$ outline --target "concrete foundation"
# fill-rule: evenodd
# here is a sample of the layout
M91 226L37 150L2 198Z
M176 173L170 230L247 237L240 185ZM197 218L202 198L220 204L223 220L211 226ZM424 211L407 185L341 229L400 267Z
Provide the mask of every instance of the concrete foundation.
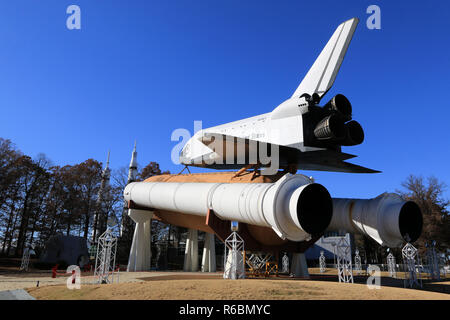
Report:
M136 224L127 268L127 271L149 271L151 264L151 220L154 214L150 211L145 210L129 209L128 214L129 217L134 220Z
M309 274L306 259L305 254L301 253L294 253L292 258L291 269L291 273L296 277L309 277Z
M245 270L244 259L242 253L239 251L232 252L234 251L230 250L227 255L227 259L225 263L224 270L223 278L226 279L244 279L245 277Z
M186 242L185 254L184 263L184 271L194 271L192 272L198 271L198 231L194 229L189 229L188 234L188 236Z
M216 264L215 243L214 234L208 233L206 233L202 258L202 266L201 268L202 272L216 272Z

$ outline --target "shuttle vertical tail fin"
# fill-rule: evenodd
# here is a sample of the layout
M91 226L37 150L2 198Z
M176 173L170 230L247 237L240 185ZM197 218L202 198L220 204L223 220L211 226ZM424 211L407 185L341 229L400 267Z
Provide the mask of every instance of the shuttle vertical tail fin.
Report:
M352 18L339 25L306 75L295 92L292 97L299 96L303 94L307 94L311 96L316 93L321 97L330 89L334 82L355 30L359 20L356 18Z

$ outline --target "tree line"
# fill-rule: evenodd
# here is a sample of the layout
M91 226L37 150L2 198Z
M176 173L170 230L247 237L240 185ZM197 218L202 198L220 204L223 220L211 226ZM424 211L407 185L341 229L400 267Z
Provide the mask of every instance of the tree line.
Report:
M101 204L97 203L103 168L102 163L94 159L88 159L76 165L55 166L44 154L40 154L34 159L24 154L14 146L10 140L0 138L0 255L7 255L21 256L24 249L31 246L42 248L47 240L57 234L81 236L88 240L92 237L94 215L99 212L115 217L120 222L123 211L123 190L127 180L128 170L125 166L112 172L110 182L104 190ZM138 179L142 180L150 176L162 173L157 163L152 162L139 171Z

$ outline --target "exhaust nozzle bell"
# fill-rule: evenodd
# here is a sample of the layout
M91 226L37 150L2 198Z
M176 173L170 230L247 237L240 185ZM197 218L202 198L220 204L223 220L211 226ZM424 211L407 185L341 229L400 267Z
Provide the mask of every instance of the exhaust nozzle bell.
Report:
M329 110L333 110L338 112L345 116L348 121L352 118L352 108L351 104L347 98L343 95L342 94L338 94L332 98L328 103L324 105L324 109Z
M336 114L333 114L326 117L320 121L314 129L314 133L315 137L319 140L336 140L345 139L347 132L346 127L342 117Z
M364 132L361 126L357 121L353 120L345 124L346 129L347 131L347 135L343 142L341 142L341 145L346 146L352 146L361 144L364 140Z
M337 198L333 199L333 217L326 231L344 231L366 235L381 244L390 247L400 247L404 241L413 242L419 238L422 232L423 220L421 211L417 204L411 201L404 201L397 194L385 193L373 199L349 199Z

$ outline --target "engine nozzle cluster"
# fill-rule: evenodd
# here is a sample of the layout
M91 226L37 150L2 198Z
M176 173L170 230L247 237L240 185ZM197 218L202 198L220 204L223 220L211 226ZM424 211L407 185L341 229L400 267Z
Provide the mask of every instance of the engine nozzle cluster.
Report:
M317 140L345 146L351 146L361 144L364 139L364 132L360 124L356 121L352 119L352 106L348 99L343 94L337 94L321 108L327 115L318 122L314 129L314 135Z

